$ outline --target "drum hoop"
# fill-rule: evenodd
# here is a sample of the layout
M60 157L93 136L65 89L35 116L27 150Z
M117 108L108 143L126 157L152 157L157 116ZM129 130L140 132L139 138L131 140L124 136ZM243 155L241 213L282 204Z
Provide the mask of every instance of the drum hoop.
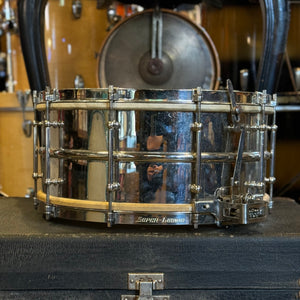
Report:
M198 111L197 105L191 102L185 103L168 103L164 101L147 102L133 101L127 102L114 102L112 109L119 111L157 111L190 112L194 112ZM95 101L85 100L81 101L70 101L66 102L62 101L58 102L52 102L50 108L52 110L72 110L76 109L85 110L110 110L110 104L108 100ZM230 103L223 103L207 102L203 101L201 104L201 112L214 113L231 113L231 107ZM262 112L263 108L259 105L255 104L239 104L240 113L258 113ZM271 104L265 106L265 113L269 114L273 114L275 111L275 107ZM42 111L46 110L46 103L40 103L36 105L38 111Z
M191 213L193 208L191 204L173 204L141 203L119 202L112 202L112 207L113 211L134 212L172 212ZM70 198L59 197L50 195L49 197L51 205L57 206L61 206L73 208L79 208L93 210L108 211L109 207L109 202L105 201L85 200ZM37 194L37 199L42 202L46 203L47 194L39 190Z

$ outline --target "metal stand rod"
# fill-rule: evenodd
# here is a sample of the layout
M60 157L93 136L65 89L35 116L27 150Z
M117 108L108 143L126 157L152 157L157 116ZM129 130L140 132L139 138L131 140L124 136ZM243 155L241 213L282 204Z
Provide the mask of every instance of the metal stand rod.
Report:
M5 0L4 7L5 19L7 23L8 21L7 27L8 27L6 31L6 44L7 60L6 58L7 64L7 79L6 83L7 91L10 93L14 92L14 81L13 70L12 55L11 40L11 36L12 34L9 27L9 22L11 22L12 18L11 9L9 0Z

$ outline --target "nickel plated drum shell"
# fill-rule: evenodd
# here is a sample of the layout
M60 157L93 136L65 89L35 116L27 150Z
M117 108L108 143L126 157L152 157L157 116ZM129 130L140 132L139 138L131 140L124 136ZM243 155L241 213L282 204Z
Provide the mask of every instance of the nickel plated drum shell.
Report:
M43 207L47 218L55 217L98 222L106 222L108 226L115 224L163 225L190 225L215 224L219 225L234 224L247 224L264 220L272 203L272 185L274 180L272 169L274 155L275 113L276 99L264 93L216 91L200 89L171 90L157 89L129 89L109 87L110 88L90 89L76 89L45 91L34 97L35 109L43 115L42 122L35 122L34 170L35 186L35 202ZM41 127L41 146L37 142L37 127Z

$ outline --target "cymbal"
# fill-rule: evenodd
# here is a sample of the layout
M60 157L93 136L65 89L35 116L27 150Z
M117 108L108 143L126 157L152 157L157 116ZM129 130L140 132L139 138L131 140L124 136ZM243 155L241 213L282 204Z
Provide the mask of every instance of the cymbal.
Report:
M114 27L102 45L98 58L98 82L100 87L106 87L109 85L142 89L156 88L167 89L185 89L200 87L207 89L216 89L218 86L218 80L220 76L220 65L218 54L212 41L204 29L198 26L190 20L182 15L169 10L162 9L162 55L161 59L151 58L151 43L152 21L153 10L148 10L138 13L127 18Z

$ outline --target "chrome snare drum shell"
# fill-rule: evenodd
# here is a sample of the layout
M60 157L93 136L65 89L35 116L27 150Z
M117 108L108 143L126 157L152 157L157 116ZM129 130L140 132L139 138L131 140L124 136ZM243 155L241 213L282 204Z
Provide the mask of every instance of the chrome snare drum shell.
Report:
M43 120L35 123L35 162L34 177L36 181L36 203L42 203L47 217L58 217L99 222L105 222L110 226L114 224L184 225L215 224L244 224L261 221L266 217L272 199L273 165L276 126L275 121L275 107L276 101L264 93L231 92L195 89L181 90L140 90L116 88L111 86L107 89L78 89L43 92L36 99L35 109L43 114ZM41 127L41 147L37 144L38 127ZM267 171L267 160L271 160L269 173ZM268 195L266 185L270 183L270 195ZM38 189L38 182L42 183Z

